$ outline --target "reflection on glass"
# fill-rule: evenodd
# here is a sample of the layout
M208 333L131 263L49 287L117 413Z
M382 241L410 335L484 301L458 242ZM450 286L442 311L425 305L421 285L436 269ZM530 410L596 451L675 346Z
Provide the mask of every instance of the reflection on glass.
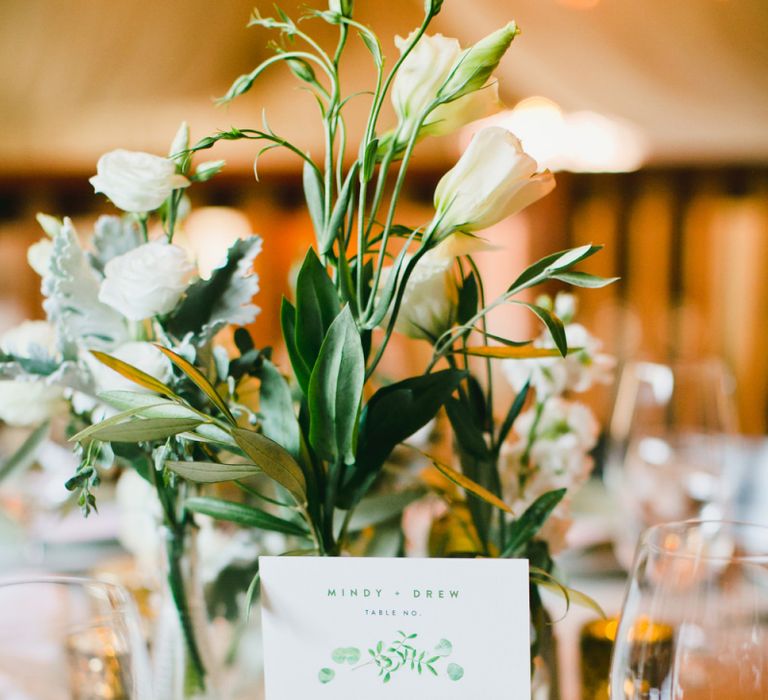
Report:
M768 698L768 527L718 521L690 521L656 526L644 535L638 550L617 633L611 670L611 697L615 700L755 700Z
M0 697L16 700L151 700L146 651L140 633L137 615L127 594L119 587L91 580L67 578L51 578L34 580L0 582Z
M646 528L659 523L693 518L714 519L726 517L731 497L725 470L735 424L735 412L729 376L720 362L709 361L667 365L645 362L627 364L622 372L610 429L606 482L619 508L620 520L615 531L615 548L618 559L625 568L629 568L639 535Z

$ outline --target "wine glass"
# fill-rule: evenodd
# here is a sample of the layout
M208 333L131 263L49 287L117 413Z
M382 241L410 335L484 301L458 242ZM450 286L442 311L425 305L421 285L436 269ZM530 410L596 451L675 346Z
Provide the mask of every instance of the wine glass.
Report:
M614 530L614 547L619 562L628 570L640 532L658 523L694 518L715 519L727 517L733 493L725 468L736 423L731 380L723 364L716 360L674 363L670 365L648 362L628 363L621 373L610 429L605 479L607 487L619 509L620 519Z
M61 577L0 581L0 698L7 700L151 700L151 688L145 644L141 636L137 613L128 594L121 587L93 580Z
M617 632L611 669L611 699L616 700L765 700L768 696L768 527L727 521L687 521L656 526L646 531L639 545Z

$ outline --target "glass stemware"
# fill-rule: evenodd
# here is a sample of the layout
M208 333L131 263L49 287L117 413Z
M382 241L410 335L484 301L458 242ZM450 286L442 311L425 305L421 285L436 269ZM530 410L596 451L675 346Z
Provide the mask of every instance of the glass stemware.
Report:
M151 700L151 688L145 644L141 636L137 614L129 595L118 586L86 579L53 577L40 579L0 581L0 697L6 700Z
M768 696L768 527L723 521L689 521L655 526L645 533L639 545L617 632L611 669L611 699L616 700L765 700Z
M731 490L725 467L736 423L730 377L721 362L712 361L684 362L669 365L647 362L628 363L622 371L609 433L609 447L606 468L606 484L619 508L620 518L614 531L616 557L625 569L629 568L639 535L646 528L659 523L695 518L718 519L728 516Z

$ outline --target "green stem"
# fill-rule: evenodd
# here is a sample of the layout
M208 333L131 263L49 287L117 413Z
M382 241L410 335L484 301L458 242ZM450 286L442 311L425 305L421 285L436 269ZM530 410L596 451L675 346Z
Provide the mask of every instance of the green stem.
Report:
M168 581L171 592L178 614L191 665L190 669L192 673L190 679L196 690L205 690L205 682L206 672L197 643L192 619L189 608L181 562L184 556L184 537L183 530L171 527L167 529L169 534L168 551Z

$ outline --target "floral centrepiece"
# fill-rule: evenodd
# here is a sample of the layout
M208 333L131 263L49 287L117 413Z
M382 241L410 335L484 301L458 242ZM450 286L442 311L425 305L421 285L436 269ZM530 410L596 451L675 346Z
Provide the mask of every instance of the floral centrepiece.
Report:
M574 269L600 249L591 245L552 254L515 274L504 294L488 300L473 255L488 246L474 234L533 204L556 186L552 173L541 171L514 135L499 127L483 127L435 190L433 216L424 222L400 222L399 204L417 141L453 130L500 107L494 71L519 32L513 22L464 50L457 40L426 33L443 2L427 0L422 25L396 44L400 54L389 69L378 36L354 19L352 1L334 1L324 10L309 10L306 18L335 27L339 38L333 51L326 50L281 10L266 18L255 12L250 25L276 32L283 42L272 57L235 81L222 101L228 102L253 89L264 71L283 64L317 99L326 145L322 161L279 135L264 121L262 128L232 128L192 143L183 124L166 157L118 150L102 157L91 183L126 214L99 219L89 245L84 247L69 220L39 217L48 236L30 250L30 263L41 275L49 327L19 332L0 343L7 389L26 383L52 395L35 403L40 414L9 417L27 425L49 416L67 397L81 464L69 484L86 515L95 507L100 468L116 462L137 472L156 493L168 535L169 579L198 689L205 688L210 671L185 599L184 545L204 515L284 537L284 551L305 556L382 553L377 531L399 525L403 513L426 496L434 542L442 526L449 534L430 550L439 555L526 557L531 561L532 621L537 632L544 623L538 586L567 590L555 578L547 529L565 516L566 494L586 478L597 426L586 409L562 398L563 391L586 389L585 367L599 365L593 341L559 309L567 300L527 302L526 291L549 281L594 288L611 282ZM233 139L287 149L301 162L304 191L316 238L299 269L294 298L283 298L279 317L289 365L277 366L269 348L257 348L246 328L259 312L252 300L259 286L251 267L262 246L258 235L236 242L209 279L196 278L194 262L174 238L183 216L186 191L218 173L223 160L191 165L197 154ZM356 159L348 163L340 60L351 40L362 40L378 74ZM411 475L404 487L393 487L386 470L392 453L440 415L447 415L457 459L448 465L418 448L432 466L426 476ZM398 334L431 344L433 357L418 375L384 378L379 365ZM545 334L537 339L502 338L491 331L489 313L511 303L524 305L544 324ZM517 397L501 413L493 398L499 359L506 361ZM391 98L398 123L381 124L384 100ZM230 351L216 343L218 331L236 328ZM460 546L451 541L458 522L465 536ZM401 553L402 533L387 553ZM258 591L258 576L248 590L248 603Z

